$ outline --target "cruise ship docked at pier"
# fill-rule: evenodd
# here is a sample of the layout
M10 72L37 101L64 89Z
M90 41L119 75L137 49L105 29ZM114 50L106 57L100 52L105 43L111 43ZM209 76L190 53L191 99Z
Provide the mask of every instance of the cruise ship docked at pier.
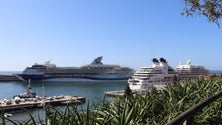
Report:
M205 75L209 73L209 70L204 67L205 66L197 65L193 65L192 66L191 61L192 60L188 59L186 64L184 64L180 63L176 68L176 70L178 74L179 79L190 78L196 78L202 75Z
M51 64L49 61L44 64L35 64L31 67L27 67L23 72L22 76L24 80L41 81L41 80L46 81L53 81L57 82L62 81L123 81L127 81L130 76L132 76L135 71L131 68L127 67L123 67L119 65L107 64L103 64L102 61L102 57L97 57L97 58L93 60L90 64L79 67L58 67L54 64Z
M148 67L142 67L136 72L135 73L132 77L130 77L128 81L130 89L133 90L144 90L149 88L153 86L154 85L160 85L164 84L168 81L173 79L177 74L175 70L170 66L169 66L167 62L164 58L160 58L160 60L158 60L155 58L152 59L152 64Z
M188 60L186 64L179 64L176 68L176 70L175 70L170 66L168 65L166 60L164 58L160 58L160 60L158 60L155 58L153 58L151 66L147 67L142 67L137 71L135 73L132 77L130 77L128 81L130 89L133 90L145 90L150 88L154 86L155 85L163 85L167 83L168 82L172 82L173 78L176 76L180 80L188 78L197 78L200 76L206 75L210 72L202 66L198 65L191 65L191 60Z

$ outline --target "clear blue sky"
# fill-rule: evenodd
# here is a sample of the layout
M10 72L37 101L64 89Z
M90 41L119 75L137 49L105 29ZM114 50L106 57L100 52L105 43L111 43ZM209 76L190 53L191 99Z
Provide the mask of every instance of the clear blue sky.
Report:
M193 64L200 64L209 69L222 69L222 29L218 28L216 24L209 23L206 18L197 16L191 17L180 16L184 6L183 0L173 0L169 1L165 0L161 1L157 0L0 0L0 71L22 71L25 67L30 66L36 62L42 63L50 59L58 66L81 66L90 63L96 56L103 56L103 62L109 64L116 64L125 65L137 69L142 66L149 66L153 57L159 58L162 57L166 58L170 65L174 67L180 62L184 62L188 59L191 59Z

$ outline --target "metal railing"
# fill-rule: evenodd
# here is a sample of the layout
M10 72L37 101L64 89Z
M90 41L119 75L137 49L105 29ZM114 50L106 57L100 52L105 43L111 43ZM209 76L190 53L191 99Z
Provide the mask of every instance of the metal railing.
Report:
M206 99L201 101L197 104L193 106L176 117L172 120L165 125L179 125L183 124L188 125L192 125L194 121L193 115L202 109L206 106L215 101L221 97L222 97L222 91L220 91L218 92L213 95L212 95Z

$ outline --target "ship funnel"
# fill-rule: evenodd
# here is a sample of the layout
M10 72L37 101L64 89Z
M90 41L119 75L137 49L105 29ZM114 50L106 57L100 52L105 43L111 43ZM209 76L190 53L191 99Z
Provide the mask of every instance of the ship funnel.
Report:
M158 63L159 61L155 58L153 58L152 61L154 63Z
M98 57L94 59L91 63L91 65L103 65L102 61L101 63L102 59L102 55L101 57Z
M188 59L187 61L187 65L190 65L191 63L191 59Z
M166 59L162 58L160 58L160 62L167 63Z

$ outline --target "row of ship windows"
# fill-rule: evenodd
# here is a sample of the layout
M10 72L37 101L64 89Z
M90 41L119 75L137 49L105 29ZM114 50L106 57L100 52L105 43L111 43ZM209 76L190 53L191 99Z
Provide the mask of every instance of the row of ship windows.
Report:
M135 74L164 74L161 72L138 72Z
M162 70L150 71L141 71L141 70L138 72L150 73L162 73Z
M110 70L114 68L112 68L100 67L99 68L95 67L91 68L87 67L89 68L82 68L86 70L95 69L101 69Z
M182 68L178 69L177 67L177 70L204 70L204 68L195 68L189 69L191 68Z
M134 74L134 76L145 77L151 77L155 75L138 75Z
M206 72L208 71L196 70L188 70L190 71L186 70L178 70L178 72Z

